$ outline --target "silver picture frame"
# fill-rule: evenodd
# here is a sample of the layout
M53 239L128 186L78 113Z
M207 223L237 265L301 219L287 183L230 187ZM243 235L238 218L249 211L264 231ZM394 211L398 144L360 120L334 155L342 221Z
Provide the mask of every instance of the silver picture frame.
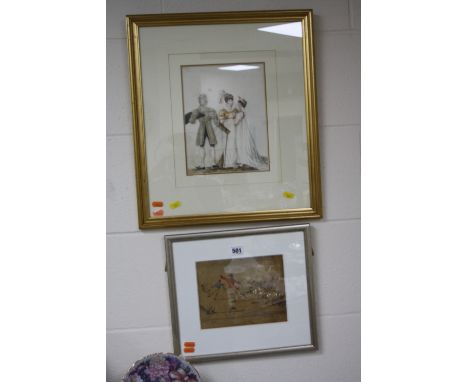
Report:
M314 271L313 262L314 252L312 248L311 233L311 228L309 224L297 224L295 225L289 225L243 229L229 230L209 232L168 235L164 236L166 253L166 268L168 280L171 314L172 333L173 341L173 350L175 354L182 355L188 360L192 362L200 362L231 359L241 357L258 356L278 353L304 351L318 351L317 330L314 290ZM310 343L305 345L293 346L284 346L258 350L246 349L242 351L230 352L221 352L216 354L198 355L183 354L181 344L178 300L176 284L174 257L174 244L182 242L236 237L269 234L291 233L292 232L302 232L304 239L305 273L306 271L308 305L310 336Z

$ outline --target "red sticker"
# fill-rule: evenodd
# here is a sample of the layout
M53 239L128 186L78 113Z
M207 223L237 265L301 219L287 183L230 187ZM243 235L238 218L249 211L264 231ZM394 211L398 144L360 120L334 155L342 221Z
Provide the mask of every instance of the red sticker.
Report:
M155 216L162 216L164 215L164 211L163 209L159 209L161 210L153 211L152 215Z
M184 347L195 347L195 342L184 342Z
M184 353L193 353L195 352L195 348L191 347L187 348L184 348Z
M153 207L163 207L164 203L161 201L153 201L152 204Z

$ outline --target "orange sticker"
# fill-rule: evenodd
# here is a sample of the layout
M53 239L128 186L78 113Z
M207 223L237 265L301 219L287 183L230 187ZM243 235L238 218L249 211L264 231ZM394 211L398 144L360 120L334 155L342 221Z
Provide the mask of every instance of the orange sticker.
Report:
M164 203L161 201L153 201L152 204L153 207L163 207Z
M153 211L152 215L155 216L162 216L164 215L164 211L163 209L159 209L161 210Z
M191 347L187 348L184 348L184 353L193 353L195 352L195 348Z
M195 347L195 342L184 342L184 347Z

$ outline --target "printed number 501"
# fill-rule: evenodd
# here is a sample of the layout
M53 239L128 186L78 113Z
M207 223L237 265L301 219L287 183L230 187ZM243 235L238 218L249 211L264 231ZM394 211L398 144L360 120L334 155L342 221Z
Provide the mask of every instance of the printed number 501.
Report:
M243 253L243 248L241 246L231 247L232 254L237 255L242 255Z

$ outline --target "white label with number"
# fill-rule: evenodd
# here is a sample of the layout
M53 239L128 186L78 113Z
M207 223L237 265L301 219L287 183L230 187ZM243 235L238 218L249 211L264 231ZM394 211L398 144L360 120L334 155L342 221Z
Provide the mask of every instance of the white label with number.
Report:
M231 251L232 255L242 255L243 253L243 247L241 246L233 246L235 247L231 247Z

